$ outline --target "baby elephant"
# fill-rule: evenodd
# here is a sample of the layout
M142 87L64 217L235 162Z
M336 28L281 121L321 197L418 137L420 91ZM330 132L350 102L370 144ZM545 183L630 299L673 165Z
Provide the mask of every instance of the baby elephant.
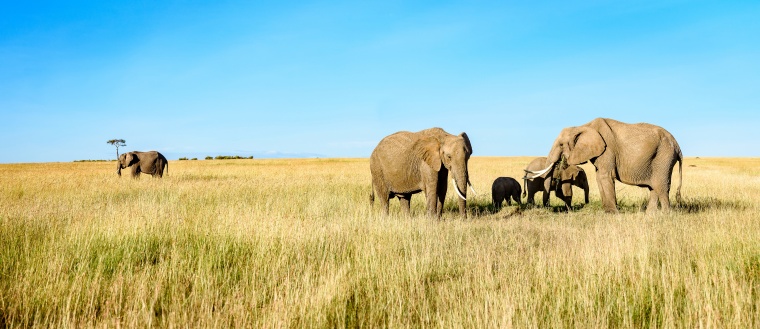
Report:
M569 166L564 169L553 168L541 176L533 176L529 177L530 173L523 177L525 181L525 193L523 197L527 196L527 203L535 205L534 196L539 191L543 192L542 204L546 207L549 205L549 198L550 192L554 191L556 196L564 201L568 211L572 209L572 197L573 195L572 186L576 186L584 190L584 200L585 204L589 204L589 187L587 177L584 170L578 166ZM544 166L546 159L545 157L540 157L533 160L525 170L535 170Z
M521 190L521 186L518 181L513 178L509 177L499 177L493 182L492 189L492 197L493 203L497 210L501 208L501 204L506 199L507 205L511 205L510 196L518 205L521 204L520 198Z

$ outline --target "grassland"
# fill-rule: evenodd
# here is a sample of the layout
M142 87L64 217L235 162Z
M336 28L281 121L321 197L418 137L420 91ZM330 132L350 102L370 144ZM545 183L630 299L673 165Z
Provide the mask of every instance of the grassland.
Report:
M509 206L495 212L490 203L490 183L498 176L520 177L530 158L474 158L470 162L471 181L480 194L468 202L469 219L457 218L451 190L443 220L425 218L421 195L413 198L411 219L400 215L397 201L392 203L390 218L382 218L369 204L370 179L367 159L245 160L171 161L168 175L160 180L144 176L138 180L117 177L113 163L0 164L0 327L381 327L565 327L582 328L605 327L760 327L760 159L685 159L683 201L669 214L647 215L639 211L648 198L645 189L617 184L621 215L603 214L592 168L585 165L591 181L591 203L570 213L559 212L561 202L552 196L552 208Z

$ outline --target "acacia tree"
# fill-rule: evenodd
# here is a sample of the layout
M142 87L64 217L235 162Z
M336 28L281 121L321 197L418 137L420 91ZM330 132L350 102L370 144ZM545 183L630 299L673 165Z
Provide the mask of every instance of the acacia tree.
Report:
M112 140L108 140L107 143L115 146L116 148L116 152L117 156L116 157L118 161L119 155L119 147L122 146L126 146L125 141L124 139L110 139Z

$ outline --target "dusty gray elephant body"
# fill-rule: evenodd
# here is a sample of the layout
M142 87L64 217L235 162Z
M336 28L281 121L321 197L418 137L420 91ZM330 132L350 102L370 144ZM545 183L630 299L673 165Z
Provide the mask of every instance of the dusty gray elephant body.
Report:
M502 202L506 200L507 205L511 205L511 200L514 200L519 205L521 204L520 195L522 190L518 181L511 177L499 177L492 183L492 198L493 204L497 210L501 208Z
M546 179L541 176L530 178L528 173L523 179L525 187L524 198L527 194L527 203L535 204L534 195L539 191L543 191L542 205L548 208L549 202L550 192L555 190L555 195L565 202L567 210L572 210L572 186L576 186L580 188L584 191L584 200L585 204L589 204L589 189L588 180L584 170L578 166L569 166L561 171L554 167L546 174ZM542 170L548 158L544 157L538 157L529 163L525 170L526 172Z
M448 173L452 173L455 191L459 196L459 211L461 216L466 216L466 189L469 182L468 161L473 149L465 132L457 136L449 134L440 128L433 128L415 132L397 132L382 139L372 153L370 159L370 166L373 190L371 196L371 202L377 194L383 213L388 215L389 200L397 196L406 215L410 213L410 201L413 194L424 192L426 197L427 213L431 216L441 217L448 182Z
M674 165L679 162L679 183L675 199L680 202L680 190L682 183L682 155L680 147L673 136L666 130L661 127L645 123L629 124L610 119L598 118L582 126L564 128L555 141L550 151L545 164L546 168L540 171L532 171L532 175L546 176L548 171L554 166L578 165L589 161L595 166L598 186L605 211L614 213L618 212L616 202L615 179L625 184L648 188L650 192L647 212L657 211L658 203L664 211L668 211L670 207L669 193Z
M141 152L136 151L121 154L117 162L117 174L121 177L121 170L131 166L131 174L133 178L137 178L142 173L149 174L155 177L162 178L165 169L168 173L168 161L162 154L156 151Z

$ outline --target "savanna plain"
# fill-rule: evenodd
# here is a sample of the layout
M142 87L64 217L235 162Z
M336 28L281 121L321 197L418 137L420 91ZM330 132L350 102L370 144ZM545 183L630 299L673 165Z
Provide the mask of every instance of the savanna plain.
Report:
M671 193L671 213L643 214L647 190L617 183L619 214L603 213L592 165L584 165L591 185L591 203L583 206L576 188L573 212L563 212L561 201L552 196L550 208L512 205L495 211L490 199L491 182L498 176L520 177L531 157L473 157L470 161L470 178L479 195L468 195L468 219L459 218L453 192L450 187L442 220L426 218L421 194L413 197L411 218L401 215L398 202L391 201L391 215L385 218L369 204L370 178L368 159L324 159L171 161L164 179L116 177L114 162L0 164L0 327L353 327L389 327L498 328L521 327L579 328L612 327L760 327L760 158L685 158L683 169L682 203L675 204L676 173Z

